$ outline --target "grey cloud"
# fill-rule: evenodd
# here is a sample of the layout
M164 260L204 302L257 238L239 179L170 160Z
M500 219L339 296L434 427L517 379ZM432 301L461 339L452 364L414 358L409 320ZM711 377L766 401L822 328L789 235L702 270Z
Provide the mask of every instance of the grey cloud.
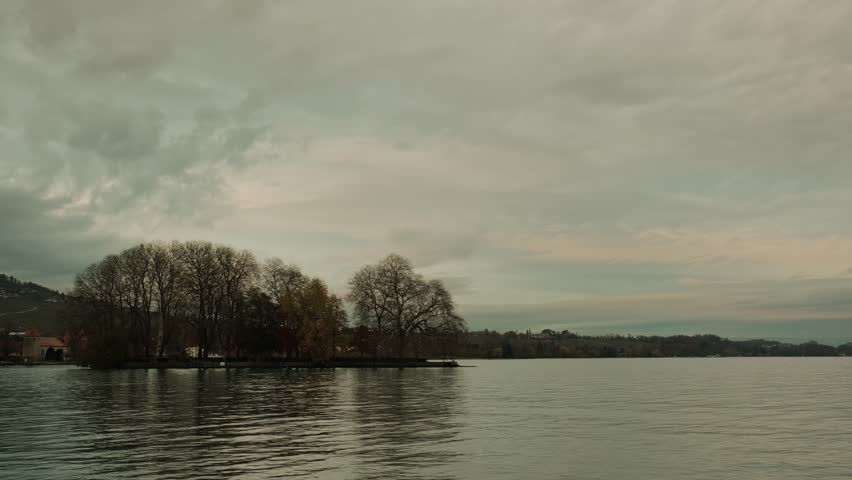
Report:
M149 46L131 45L114 46L108 50L101 48L97 49L79 62L78 67L82 73L93 76L112 75L121 75L125 76L138 75L147 75L152 73L159 67L165 65L172 55L172 45L164 44L153 49Z
M160 146L164 118L160 111L150 110L135 112L112 107L101 103L87 105L74 112L70 121L72 129L67 141L70 147L93 152L110 161L134 160L154 153Z
M761 241L785 254L783 239L797 247L828 239L838 252L852 236L842 205L850 203L847 125L852 124L849 60L852 56L852 8L845 2L755 4L751 2L588 1L519 3L515 1L403 3L383 0L328 6L315 2L5 2L0 8L0 86L7 94L0 101L0 191L5 201L30 204L5 213L3 226L15 224L15 248L30 243L32 250L6 250L5 263L36 272L51 261L68 271L83 255L110 250L112 235L139 231L241 237L275 255L280 231L331 239L324 249L340 251L333 261L374 256L378 248L399 251L447 278L475 278L476 290L460 280L453 286L474 300L508 303L517 297L535 303L539 292L576 294L584 281L613 299L636 291L627 281L644 246L659 250L706 235L721 238L709 248L686 249L693 260L647 266L654 293L674 292L671 278L685 275L736 280L812 274L805 262L792 266L730 256L723 247ZM580 247L609 240L622 245L617 258L596 258L580 270L550 271L530 252L494 241L515 234L541 240L570 235ZM825 311L845 293L845 286L809 286L810 297L795 296L790 305L759 305L760 312L806 304L809 311ZM73 249L56 249L62 229L80 239ZM55 252L45 265L30 259L36 247ZM780 285L765 287L764 294L788 296L795 292ZM735 304L743 295L714 289L720 300ZM253 192L252 175L267 175L263 192ZM520 264L515 274L500 267L515 254ZM534 309L525 323L540 322L550 314ZM56 217L49 213L64 208L71 217ZM748 237L747 226L764 233Z
M469 276L441 276L440 278L444 283L448 290L453 293L454 296L459 297L464 297L476 292L475 291L475 280Z
M0 270L33 281L42 282L50 286L62 289L70 287L70 279L88 264L100 258L106 252L114 251L126 245L127 241L123 241L115 236L95 231L92 220L83 215L66 215L56 212L64 205L62 199L46 200L31 192L20 191L0 188Z
M444 232L413 228L398 228L391 230L388 234L388 241L392 248L402 254L411 257L417 267L427 267L448 260L463 260L471 256L482 241L481 237L473 233L459 232Z
M847 278L820 278L803 280L710 283L671 293L654 293L619 296L592 296L587 298L544 302L534 304L488 305L465 305L463 310L478 327L486 328L490 323L502 329L521 329L528 325L534 325L538 328L564 328L594 333L613 332L614 327L623 332L653 332L655 327L663 326L674 327L690 333L701 333L739 323L751 325L753 331L760 331L756 326L763 325L764 331L780 324L795 323L798 336L806 337L808 322L820 322L823 327L832 323L848 330L852 325L852 302L848 301L852 294L852 281Z
M28 3L6 4L6 13L8 20L15 20L24 24L27 30L26 37L29 45L37 49L42 48L51 48L56 47L69 40L77 33L78 11L71 4L64 2L57 4L52 4L44 2L26 2Z

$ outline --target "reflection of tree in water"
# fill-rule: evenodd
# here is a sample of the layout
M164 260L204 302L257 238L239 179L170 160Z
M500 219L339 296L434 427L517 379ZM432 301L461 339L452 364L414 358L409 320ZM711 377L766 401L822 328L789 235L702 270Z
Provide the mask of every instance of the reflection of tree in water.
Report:
M134 478L225 478L246 475L256 478L280 478L283 472L292 475L324 472L335 462L346 420L339 415L340 383L335 381L336 371L299 370L283 371L216 370L129 371L82 371L85 388L72 393L72 400L80 414L75 419L73 430L84 442L83 453L98 456L97 465L87 465L94 476L130 472Z
M442 369L410 369L404 370L380 369L376 370L358 370L355 375L353 415L358 436L359 478L393 478L397 479L442 478L453 478L451 464L460 458L453 445L458 439L462 410L457 371Z
M69 430L74 433L74 456L69 468L86 472L81 478L123 477L144 478L289 478L303 476L310 478L453 478L448 467L457 457L452 444L458 437L461 408L458 372L446 370L336 370L146 370L112 371L76 370L68 372L64 408L71 412Z
M78 466L86 472L81 478L99 478L103 476L151 478L173 459L170 452L161 448L176 438L171 428L176 425L173 418L167 419L160 415L157 406L159 398L157 376L163 372L139 370L119 371L74 370L68 372L69 382L65 397L66 408L74 412L72 430L79 445L75 450L75 461L87 461Z
M292 476L326 471L341 446L337 433L341 428L341 419L335 415L340 396L340 386L335 378L336 372L331 370L304 370L262 371L232 370L210 372L218 377L200 383L195 410L199 428L210 434L205 440L206 456L217 465L217 473L228 477L251 473L256 478L276 478L285 472Z

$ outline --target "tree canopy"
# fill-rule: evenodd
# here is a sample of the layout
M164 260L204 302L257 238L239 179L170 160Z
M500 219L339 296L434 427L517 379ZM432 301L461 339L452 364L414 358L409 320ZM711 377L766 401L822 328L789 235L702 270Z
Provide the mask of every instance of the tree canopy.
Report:
M366 266L353 276L347 296L358 319L358 334L350 327L344 297L331 292L324 280L304 275L299 267L273 257L260 263L252 252L204 241L142 243L102 259L78 274L64 313L81 363L112 366L129 359L164 359L192 355L199 359L212 358L278 357L322 361L349 354L404 357L412 335L440 339L465 331L465 322L456 313L452 297L440 280L427 280L415 272L409 260L392 254L376 264Z
M347 299L353 304L358 323L380 334L385 340L394 340L396 357L402 357L410 335L417 333L426 334L456 334L465 331L466 327L464 320L456 314L455 305L449 292L441 280L427 280L421 275L415 272L409 260L397 254L391 254L375 264L366 266L353 275L349 283L350 289Z

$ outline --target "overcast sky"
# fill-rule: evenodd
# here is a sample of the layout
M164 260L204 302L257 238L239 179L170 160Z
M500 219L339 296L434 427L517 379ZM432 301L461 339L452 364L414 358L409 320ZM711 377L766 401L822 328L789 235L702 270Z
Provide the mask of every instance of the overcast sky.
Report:
M352 271L391 252L408 255L426 275L445 279L472 327L666 333L708 331L731 335L850 337L852 331L852 4L846 0L426 1L74 1L2 2L0 8L0 270L59 289L70 288L74 274L89 263L142 240L211 239L296 263L342 292Z

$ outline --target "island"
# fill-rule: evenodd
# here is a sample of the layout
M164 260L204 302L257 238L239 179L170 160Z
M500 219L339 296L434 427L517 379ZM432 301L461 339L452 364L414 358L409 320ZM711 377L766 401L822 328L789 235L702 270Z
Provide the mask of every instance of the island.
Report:
M444 282L418 274L410 260L395 253L359 269L349 279L346 295L336 295L322 279L303 274L300 268L275 257L260 262L252 252L204 241L142 243L104 258L77 274L73 289L63 294L3 275L0 279L0 306L8 304L11 310L0 329L0 363L8 365L46 365L68 363L97 368L457 368L455 359L594 358L762 356L843 356L852 354L852 344L833 346L810 342L796 345L772 340L732 340L713 335L642 336L626 335L585 336L569 331L470 331ZM43 334L38 326L14 326L14 318L37 318L45 312L53 312L53 320L41 324L49 331Z

